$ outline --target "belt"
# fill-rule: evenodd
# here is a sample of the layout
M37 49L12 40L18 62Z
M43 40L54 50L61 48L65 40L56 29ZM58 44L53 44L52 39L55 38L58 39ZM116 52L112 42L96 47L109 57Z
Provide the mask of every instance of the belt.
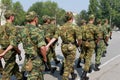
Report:
M64 44L75 44L75 42L61 42Z
M103 38L99 38L99 40L105 40Z
M28 60L29 59L33 60L37 58L39 56L36 56L32 54L25 54L25 56Z
M94 41L94 39L90 39L88 40L82 39L82 41L88 41L89 42Z

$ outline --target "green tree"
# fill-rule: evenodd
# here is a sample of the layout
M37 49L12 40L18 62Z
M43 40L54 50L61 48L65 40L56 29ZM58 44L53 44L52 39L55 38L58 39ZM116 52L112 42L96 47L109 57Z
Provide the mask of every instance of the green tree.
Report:
M14 21L15 25L23 25L24 24L25 16L25 11L24 11L22 6L19 1L15 3L13 3L13 9L12 7L13 10L16 14L15 19L15 23Z
M65 12L66 11L58 7L57 3L55 2L47 1L45 2L37 2L32 5L29 9L28 11L35 11L39 16L39 23L42 24L42 19L40 18L44 15L48 15L54 17L56 17L57 21L58 25L59 24L63 23L59 21L63 21L60 19L64 19L62 17Z
M12 0L1 0L2 4L7 8L5 9L11 9L12 7Z
M81 20L83 19L87 21L88 19L88 12L86 10L82 10L77 16L76 19L78 27L79 26L81 26Z
M90 5L89 6L88 14L92 14L96 15L96 11L97 12L99 8L98 5L98 1L96 0L89 0Z

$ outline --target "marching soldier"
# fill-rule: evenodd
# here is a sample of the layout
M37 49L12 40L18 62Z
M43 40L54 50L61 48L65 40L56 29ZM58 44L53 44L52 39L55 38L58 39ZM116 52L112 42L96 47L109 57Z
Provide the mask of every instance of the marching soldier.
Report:
M99 40L100 40L98 44L96 44L95 51L96 55L95 56L95 69L93 70L97 71L101 70L98 68L101 63L100 61L103 53L104 51L105 42L104 44L104 37L106 40L107 34L104 28L101 24L101 20L99 19L97 19L97 27L99 31Z
M56 35L54 37L46 47L48 48L58 37L59 36L61 37L62 41L62 47L61 45L62 52L64 56L65 60L64 61L64 72L62 76L62 80L69 80L69 76L71 73L72 79L72 80L76 80L74 79L78 76L74 73L74 66L73 68L76 52L76 45L79 46L80 46L82 37L80 32L79 27L73 24L72 25L73 19L73 13L71 12L66 12L65 19L66 17L66 23L57 30L59 31L56 31ZM77 42L79 43L76 43Z
M82 40L83 42L82 43L83 51L85 51L85 56L86 54L85 59L85 63L82 75L81 76L81 80L88 80L89 78L88 79L87 74L90 69L91 59L94 52L95 46L95 41L97 45L98 41L98 36L99 38L98 34L99 34L97 29L95 25L92 23L94 23L94 19L95 19L94 15L90 15L89 17L89 21L87 25L81 28L82 32Z
M45 15L41 18L43 18L43 24L44 25L40 26L40 29L44 31L45 39L46 44L48 44L54 35L57 27L54 26L50 24L51 20L50 22L50 17L46 15ZM50 63L52 58L54 54L54 48L53 43L50 47L49 51L47 53L47 62L45 62L46 67L45 65L45 71L52 71L50 72L54 73L56 69L56 67L51 67L51 63ZM54 60L57 61L57 60L58 59ZM48 65L48 66L47 67L47 65Z
M77 67L77 68L81 68L82 66L80 64L83 59L85 64L85 52L83 48L85 47L82 47L82 44L81 46L81 51L80 56L78 60ZM83 20L81 20L81 25L80 30L81 28L86 26L86 22L83 18Z
M10 51L5 55L3 56L5 57L3 57L6 63L5 62L5 66L2 73L2 80L10 80L11 75L13 75L14 74L17 78L17 80L21 80L22 79L22 75L20 71L19 72L19 67L17 63L16 62L16 53L19 54L20 54L20 52L17 47L15 48ZM14 19L15 15L16 14L12 11L10 10L6 10L8 11L5 11L4 17L5 15L6 21L7 23L5 25L1 26L2 30L1 28L2 33L0 35L2 35L0 38L1 38L0 43L1 41L0 45L1 44L3 50L5 50L9 45L11 41L14 37L15 35L16 37L16 29L14 25L13 24Z
M42 69L41 69L43 65L42 64L42 60L40 56L42 54L43 57L43 54L46 54L46 49L45 47L46 43L44 41L44 36L43 31L36 27L36 26L38 23L38 18L37 14L33 11L29 12L28 12L26 16L26 19L28 23L22 30L19 30L21 31L17 33L18 35L12 39L12 40L9 46L0 56L5 55L7 51L8 51L14 47L15 45L16 47L19 40L23 43L23 47L25 50L25 61L23 66L23 70L26 70L28 73L27 79L30 80L44 80L43 76Z

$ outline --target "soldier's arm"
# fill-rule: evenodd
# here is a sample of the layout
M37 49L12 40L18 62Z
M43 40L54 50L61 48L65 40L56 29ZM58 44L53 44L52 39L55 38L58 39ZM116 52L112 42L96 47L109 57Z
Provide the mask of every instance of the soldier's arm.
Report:
M0 57L4 56L6 53L12 49L13 49L13 46L11 45L9 45L5 51L1 54L0 53Z
M59 30L58 28L55 32L55 35L54 36L46 46L46 49L47 51L50 46L52 44L58 39L59 35L60 28Z
M37 47L39 48L40 52L40 53L43 57L43 59L46 63L47 62L46 51L46 47L45 46L46 44L44 40L44 31L42 31L38 30L40 31L35 33L38 35L38 40L37 38L38 43Z

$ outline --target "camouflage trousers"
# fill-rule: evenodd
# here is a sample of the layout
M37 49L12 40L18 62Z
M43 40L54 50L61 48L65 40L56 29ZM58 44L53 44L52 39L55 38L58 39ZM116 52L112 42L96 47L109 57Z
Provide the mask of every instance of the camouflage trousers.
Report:
M32 63L33 67L31 71L27 71L28 74L27 79L28 80L44 80L43 74L42 71L43 66L42 61L42 60L39 56L37 57L33 60L32 59ZM22 71L25 71L25 66L29 59L30 58L25 58L24 64L22 68Z
M50 64L53 57L54 60L57 59L55 51L55 46L52 47L54 48L50 48L47 53L47 58L48 64L51 68L51 64Z
M83 50L85 53L85 58L84 71L89 71L89 70L91 63L91 59L94 52L95 46L95 45L94 41L89 42L89 45L87 46L86 47L83 41Z
M13 51L11 53L11 51L7 53L4 57L5 63L6 61L5 66L2 73L2 80L10 80L10 77L13 75L15 75L17 79L18 80L22 80L22 74L19 70L19 67L17 63L16 62L16 54L18 54Z
M104 48L105 44L103 40L100 40L99 44L98 45L95 57L95 64L99 64L101 59L101 57L104 51Z
M85 47L81 46L81 51L79 59L81 60L85 58L85 53L84 48Z
M62 44L62 46L61 47L64 58L64 72L62 78L62 80L69 80L69 75L72 73L74 73L74 68L73 65L74 67L74 63L76 52L76 46L74 45L72 45L72 50L69 50L68 47L69 47L68 44Z

